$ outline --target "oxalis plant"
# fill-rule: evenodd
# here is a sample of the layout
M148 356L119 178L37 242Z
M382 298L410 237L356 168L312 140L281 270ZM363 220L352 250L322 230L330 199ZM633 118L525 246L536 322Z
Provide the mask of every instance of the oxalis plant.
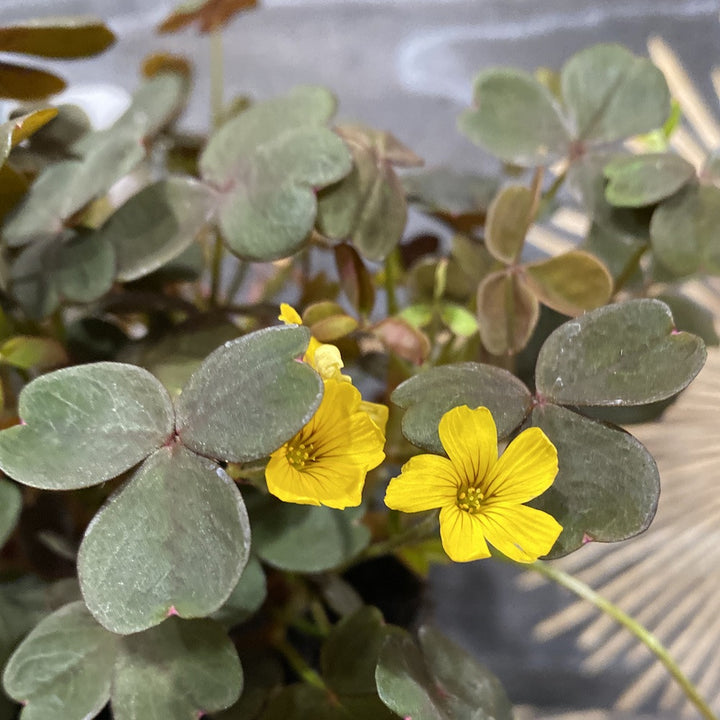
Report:
M656 463L640 442L616 424L657 418L703 367L706 343L718 344L709 314L682 292L686 280L720 273L720 188L713 158L701 172L666 148L678 115L659 69L615 44L591 47L569 58L558 73L487 69L476 78L474 105L460 116L460 131L502 162L493 178L443 169L409 170L422 160L391 134L359 124L334 126L335 98L322 87L301 87L276 98L223 100L221 28L245 4L209 1L173 13L160 29L170 32L196 22L212 48L212 129L207 137L185 135L174 127L191 87L190 64L177 56L151 55L129 107L111 127L94 131L81 109L46 99L63 85L52 73L1 62L0 92L20 103L0 129L2 244L0 495L2 718L42 719L188 720L203 715L226 720L512 718L512 704L493 673L435 630L368 604L386 582L376 559L390 556L397 569L424 579L433 563L503 560L543 573L602 608L654 650L704 717L715 717L666 651L637 622L546 561L578 550L586 543L624 541L649 527L661 488ZM90 56L114 40L103 23L86 20L35 21L0 29L0 51L52 57ZM574 195L591 220L587 237L570 252L545 258L525 245L529 230ZM443 225L445 233L404 237L408 203Z

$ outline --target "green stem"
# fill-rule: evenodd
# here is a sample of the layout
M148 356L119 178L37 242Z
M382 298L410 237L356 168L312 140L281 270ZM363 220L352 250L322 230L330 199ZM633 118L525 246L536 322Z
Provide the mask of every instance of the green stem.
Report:
M687 678L659 639L633 618L577 578L551 565L539 561L524 567L540 574L572 592L582 599L586 600L605 613L627 629L655 655L682 689L688 699L706 720L719 720L700 695L694 684Z
M247 275L250 264L238 258L237 262L237 266L225 293L226 301L229 305L233 303L238 292Z
M437 511L434 511L418 523L409 527L403 531L383 541L371 545L354 560L353 564L365 560L389 554L403 546L415 544L436 534L439 523Z
M398 311L398 305L396 293L396 283L399 275L400 265L399 251L396 247L386 258L384 268L384 281L387 303L387 312L388 316L395 315Z
M222 38L222 28L217 28L210 33L210 105L212 116L212 125L213 129L217 129L222 121L224 106L223 94L224 88L224 56Z
M212 117L212 129L217 129L222 121L224 105L223 93L224 87L224 57L221 28L217 28L210 33L210 105ZM215 236L211 266L211 284L209 301L211 306L216 306L218 301L220 286L223 252L223 241L217 232Z
M542 196L538 204L537 210L535 214L535 218L542 217L548 207L553 201L564 182L567 175L567 168L565 168L554 180L546 192Z
M322 678L315 670L311 668L300 654L285 638L281 640L276 640L273 644L277 650L281 653L288 663L301 679L309 684L324 690L328 689Z

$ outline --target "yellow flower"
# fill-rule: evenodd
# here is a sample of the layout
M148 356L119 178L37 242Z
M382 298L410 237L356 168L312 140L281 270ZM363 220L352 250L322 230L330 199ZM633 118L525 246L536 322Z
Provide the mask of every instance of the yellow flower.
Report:
M530 563L549 552L563 528L550 514L522 504L540 495L552 484L558 469L557 450L540 428L527 429L511 442L502 456L498 459L496 426L489 409L482 407L472 410L466 406L454 408L443 415L439 425L439 436L448 458L427 454L414 457L402 467L401 476L391 479L384 499L388 507L406 512L417 512L440 508L440 528L443 547L452 560L462 562L490 557L487 541L508 557L519 562Z
M271 455L266 471L266 480L269 491L283 501L302 504L323 505L339 509L360 505L366 473L380 464L384 458L384 434L361 407L361 393L350 383L330 379L324 381L324 396L316 413L299 433Z

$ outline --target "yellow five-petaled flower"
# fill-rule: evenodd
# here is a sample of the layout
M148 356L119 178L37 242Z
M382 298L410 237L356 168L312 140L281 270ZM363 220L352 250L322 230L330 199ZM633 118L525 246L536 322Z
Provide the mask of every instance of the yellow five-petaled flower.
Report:
M390 480L385 499L388 507L406 512L417 512L440 508L440 528L443 547L452 560L461 562L490 557L488 542L509 558L519 562L530 563L549 552L563 528L550 514L523 504L543 493L553 482L558 470L557 450L540 428L531 428L520 433L509 445L502 456L498 458L496 425L489 410L483 407L472 410L466 406L454 408L443 415L439 425L439 436L448 458L427 454L414 457L404 465L399 476Z

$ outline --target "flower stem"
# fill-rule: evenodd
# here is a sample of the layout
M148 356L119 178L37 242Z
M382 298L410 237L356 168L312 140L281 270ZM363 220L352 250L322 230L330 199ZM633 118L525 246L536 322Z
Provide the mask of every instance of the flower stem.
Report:
M606 598L575 577L549 564L539 561L524 567L540 574L572 592L582 599L586 600L605 613L627 629L655 655L682 689L688 699L706 720L719 720L700 695L696 687L682 671L659 639L642 625Z
M434 511L418 523L407 528L403 531L383 541L371 545L354 561L357 562L373 558L392 553L395 550L407 545L415 544L436 534L439 523L438 518L439 513Z
M217 129L222 121L224 103L223 96L224 74L224 57L222 39L222 28L217 28L210 33L210 88L211 126L213 130ZM216 306L219 297L223 250L223 245L221 235L217 232L215 233L211 266L211 282L209 302L211 306Z
M312 668L308 664L298 651L285 639L278 639L273 642L274 647L280 652L288 663L301 679L309 684L326 691L327 687L319 674Z
M400 267L399 252L396 247L387 257L385 261L384 272L384 282L385 286L388 316L395 315L398 311L398 305L395 286L397 281Z

